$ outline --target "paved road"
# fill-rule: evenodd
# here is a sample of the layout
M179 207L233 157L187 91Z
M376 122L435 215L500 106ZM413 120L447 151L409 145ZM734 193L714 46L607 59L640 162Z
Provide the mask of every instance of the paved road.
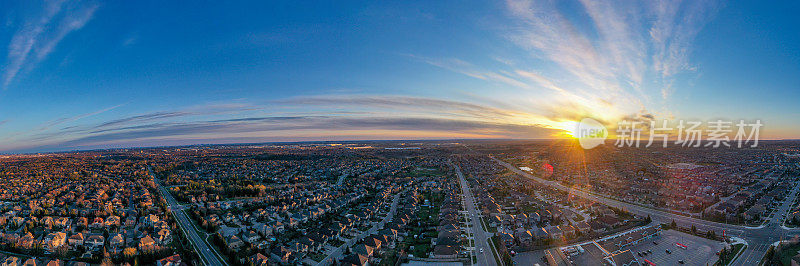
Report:
M755 241L753 241L747 238L744 238L749 244L747 249L730 265L754 265L760 261L768 249L770 245L777 241L784 240L790 237L800 234L797 229L788 229L780 226L784 220L784 214L787 214L790 210L796 194L800 190L800 186L795 183L793 183L794 188L788 193L780 207L775 209L771 218L765 222L765 227L761 229L765 234L771 232L771 235L765 235Z
M229 265L225 262L220 260L212 253L212 249L204 239L200 237L183 209L173 197L161 184L160 180L156 178L154 174L150 170L150 174L156 184L159 191L166 201L181 229L193 245L197 254L199 254L204 265Z
M453 164L460 181L463 197L464 195L465 207L472 218L471 229L473 234L475 245L475 250L474 252L478 260L478 265L491 265L496 266L497 263L494 257L494 250L489 245L491 235L482 228L480 216L481 212L477 210L474 199L470 191L469 185L466 181L462 172L458 165ZM483 252L479 251L483 248Z
M781 207L776 211L776 215L760 227L750 227L720 223L684 216L603 197L596 194L570 188L554 181L545 180L523 171L510 164L489 156L503 166L516 173L545 185L567 192L571 195L599 202L606 205L622 209L642 217L649 215L654 222L669 223L674 220L679 226L688 227L694 224L699 231L713 230L718 234L725 232L726 236L737 236L748 242L748 247L741 256L730 265L755 265L766 253L768 246L774 242L800 236L800 228L789 229L781 227L778 221L782 213L787 213L796 193L800 189L796 182L789 195L785 199Z

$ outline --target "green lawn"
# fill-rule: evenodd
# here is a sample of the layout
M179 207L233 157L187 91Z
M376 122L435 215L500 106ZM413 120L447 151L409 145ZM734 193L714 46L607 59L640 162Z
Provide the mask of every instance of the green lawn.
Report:
M481 224L484 230L485 231L491 233L496 233L497 231L497 229L498 228L489 226L487 222L483 219L481 219Z
M503 265L499 252L497 249L494 249L492 253L497 265ZM498 247L499 245L503 245L497 236L494 236L489 239L488 240L488 241L492 241L492 244L495 246L493 247Z
M781 261L783 265L791 265L791 258L796 255L797 255L800 250L800 245L795 245L793 246L788 246L781 249L781 253L780 255Z
M319 253L313 252L315 253L309 253L308 256L313 260L319 262L326 258L326 255Z
M414 251L413 249L412 254L416 257L426 258L428 257L428 253L432 251L430 244L418 244L414 246Z
M396 263L398 258L396 252L393 250L389 250L381 256L381 260L379 264L377 265L382 266L394 266Z
M541 210L537 207L532 205L524 204L526 205L521 206L521 211L525 213L529 213L538 211Z
M417 215L422 221L424 223L438 223L439 208L437 207L429 208L431 207L421 207Z
M731 251L729 255L725 258L721 258L719 262L718 260L718 265L728 265L732 260L736 258L736 256L741 249L745 247L745 245L740 243L741 244L736 244L731 247Z
M330 245L335 246L333 247L338 247L345 243L346 242L337 239L333 239L328 241Z
M411 170L408 174L413 177L434 176L441 176L445 174L445 172L440 169L424 168L419 168L418 166L418 168Z
M487 232L492 233L496 233L498 231L496 227L489 227L487 231Z

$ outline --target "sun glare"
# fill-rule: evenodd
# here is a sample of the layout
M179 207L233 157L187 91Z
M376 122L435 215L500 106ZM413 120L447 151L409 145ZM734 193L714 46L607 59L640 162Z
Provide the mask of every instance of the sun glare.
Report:
M576 131L577 128L579 123L575 121L563 121L558 124L558 129L563 130L563 134L567 137L573 138L577 138L579 137L577 132Z

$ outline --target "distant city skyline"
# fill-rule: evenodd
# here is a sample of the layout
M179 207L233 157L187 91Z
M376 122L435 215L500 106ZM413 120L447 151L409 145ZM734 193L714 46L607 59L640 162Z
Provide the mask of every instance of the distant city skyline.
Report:
M71 1L8 1L1 3L0 55L0 153L78 150L104 148L297 141L505 138L517 139L562 138L574 123L588 116L610 125L624 119L762 120L761 139L800 139L800 107L795 103L800 97L800 23L793 17L800 9L800 2L763 4L755 1L653 1L631 2L595 1L404 1L400 3L345 2L337 1L307 3L281 2L192 3Z

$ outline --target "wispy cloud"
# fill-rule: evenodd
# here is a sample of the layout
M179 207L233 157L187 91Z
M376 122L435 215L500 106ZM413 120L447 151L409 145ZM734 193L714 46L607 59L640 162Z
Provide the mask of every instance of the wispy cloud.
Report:
M652 1L648 2L626 1L597 1L581 0L577 11L568 16L563 13L563 8L552 1L509 0L505 3L512 20L504 36L529 52L531 57L545 62L541 68L548 70L540 73L519 69L514 72L537 84L574 98L570 100L586 106L593 113L614 113L618 119L638 112L652 101L651 95L659 95L666 100L672 90L673 76L682 71L693 70L689 62L694 38L717 10L718 5L713 1ZM574 15L584 13L588 16L589 24L577 22ZM605 101L614 103L611 111L606 104L597 104Z
M467 102L421 97L378 95L329 95L325 96L317 96L297 97L288 99L272 101L275 103L282 104L310 106L317 108L334 106L341 108L353 109L355 107L361 108L371 112L382 109L385 110L402 111L405 116L411 112L416 112L430 116L451 116L475 118L494 120L507 120L513 116L521 113L517 111L505 110L500 108L479 104Z
M132 116L114 120L105 122L100 124L94 127L99 129L104 128L132 123L141 122L146 122L155 121L163 119L170 118L181 117L191 115L191 113L179 111L173 112L157 112L139 115Z
M654 69L660 73L663 79L662 97L667 98L673 92L672 83L670 77L682 71L695 69L688 60L692 50L692 43L704 26L717 12L721 4L716 1L704 0L696 1L660 0L650 2L651 13L655 16L655 20L648 32L653 45L654 51L652 58Z
M663 106L674 88L674 76L680 72L694 70L689 63L694 38L715 12L718 5L712 1L662 1L648 2L626 1L598 1L582 0L566 14L564 7L552 1L508 0L506 4L510 20L501 27L501 35L528 53L513 60L491 57L502 65L480 65L457 58L434 58L417 55L406 55L421 62L510 89L518 89L520 95L534 95L539 100L528 104L538 106L538 110L505 109L504 113L516 112L538 124L554 126L566 121L590 117L611 123L623 119L656 115L648 107L658 100ZM519 99L507 99L508 103ZM537 63L526 64L525 60ZM670 111L663 111L665 117ZM497 116L506 119L510 116Z
M651 120L660 115L648 109L649 102L667 99L673 90L673 77L682 72L694 70L690 58L694 39L718 8L717 2L659 0L647 2L627 1L580 1L568 15L563 7L551 1L508 0L505 4L509 20L499 33L514 51L524 51L512 60L494 57L491 64L481 64L460 58L413 55L405 55L414 60L463 75L469 79L521 95L534 95L525 100L505 96L500 103L488 90L458 99L397 95L365 95L343 94L300 96L263 102L259 104L219 103L130 114L98 122L65 124L108 111L117 107L51 121L40 133L0 142L0 150L85 148L110 145L200 141L226 143L244 140L260 141L325 138L334 135L339 138L382 138L401 135L440 138L447 136L509 138L532 138L553 136L561 122L590 116L607 123L620 119ZM74 5L61 1L48 2L38 17L28 19L13 36L3 77L6 87L26 68L31 68L46 58L68 34L85 26L98 8L92 5Z
M134 32L129 34L128 35L128 36L124 38L120 45L123 47L129 47L137 43L139 39L139 34L138 32Z
M557 130L545 125L532 122L537 120L526 113L483 104L432 98L384 95L320 95L274 100L265 104L271 108L299 111L279 115L274 111L258 114L267 107L240 103L202 105L170 111L162 111L123 117L95 123L59 128L49 126L46 133L25 136L17 141L10 141L0 146L0 150L38 150L56 147L62 149L94 147L124 143L153 143L163 140L187 140L196 139L217 143L228 143L244 139L256 141L289 140L293 138L325 138L334 135L342 139L378 139L390 137L401 138L404 134L418 138L466 137L479 138L543 138L552 136ZM99 113L103 110L66 119L73 120ZM341 108L349 111L339 112L325 108ZM59 119L51 123L63 125L65 119Z
M120 107L125 104L120 104L95 111L91 112L70 117L64 117L53 120L46 123L40 126L36 131L45 131L49 129L58 125L79 121L79 120L101 114L115 109Z
M471 63L455 58L448 58L444 59L430 58L417 55L408 55L408 56L428 64L442 68L478 79L504 84L515 87L522 88L531 88L528 84L517 79L510 74L506 73L481 69Z
M44 60L67 35L83 27L87 22L91 20L98 6L94 4L86 4L78 2L67 2L63 0L46 1L40 12L36 12L35 16L29 17L21 21L19 29L13 34L8 48L8 52L3 74L4 89L16 78L23 69L32 69L40 62Z
M169 119L178 119L193 116L222 115L239 113L249 111L259 110L264 108L248 104L234 103L227 103L225 104L212 104L193 106L174 111L159 111L148 113L135 115L104 122L92 127L93 130L100 130L129 125L134 125L142 123L151 123L155 121L159 121Z
M287 139L299 136L323 138L335 132L341 136L360 136L375 139L387 138L386 131L397 131L393 137L402 137L405 132L441 132L428 138L441 138L443 131L452 136L470 135L474 137L517 138L545 138L553 135L555 130L537 126L437 118L360 117L298 116L300 117L255 117L244 119L221 120L175 123L159 123L142 125L132 129L107 132L82 137L58 143L59 148L68 148L94 147L112 144L136 142L146 140L156 141L167 139L194 139L201 138L212 143L229 143L243 137L261 141L271 141L282 138Z

